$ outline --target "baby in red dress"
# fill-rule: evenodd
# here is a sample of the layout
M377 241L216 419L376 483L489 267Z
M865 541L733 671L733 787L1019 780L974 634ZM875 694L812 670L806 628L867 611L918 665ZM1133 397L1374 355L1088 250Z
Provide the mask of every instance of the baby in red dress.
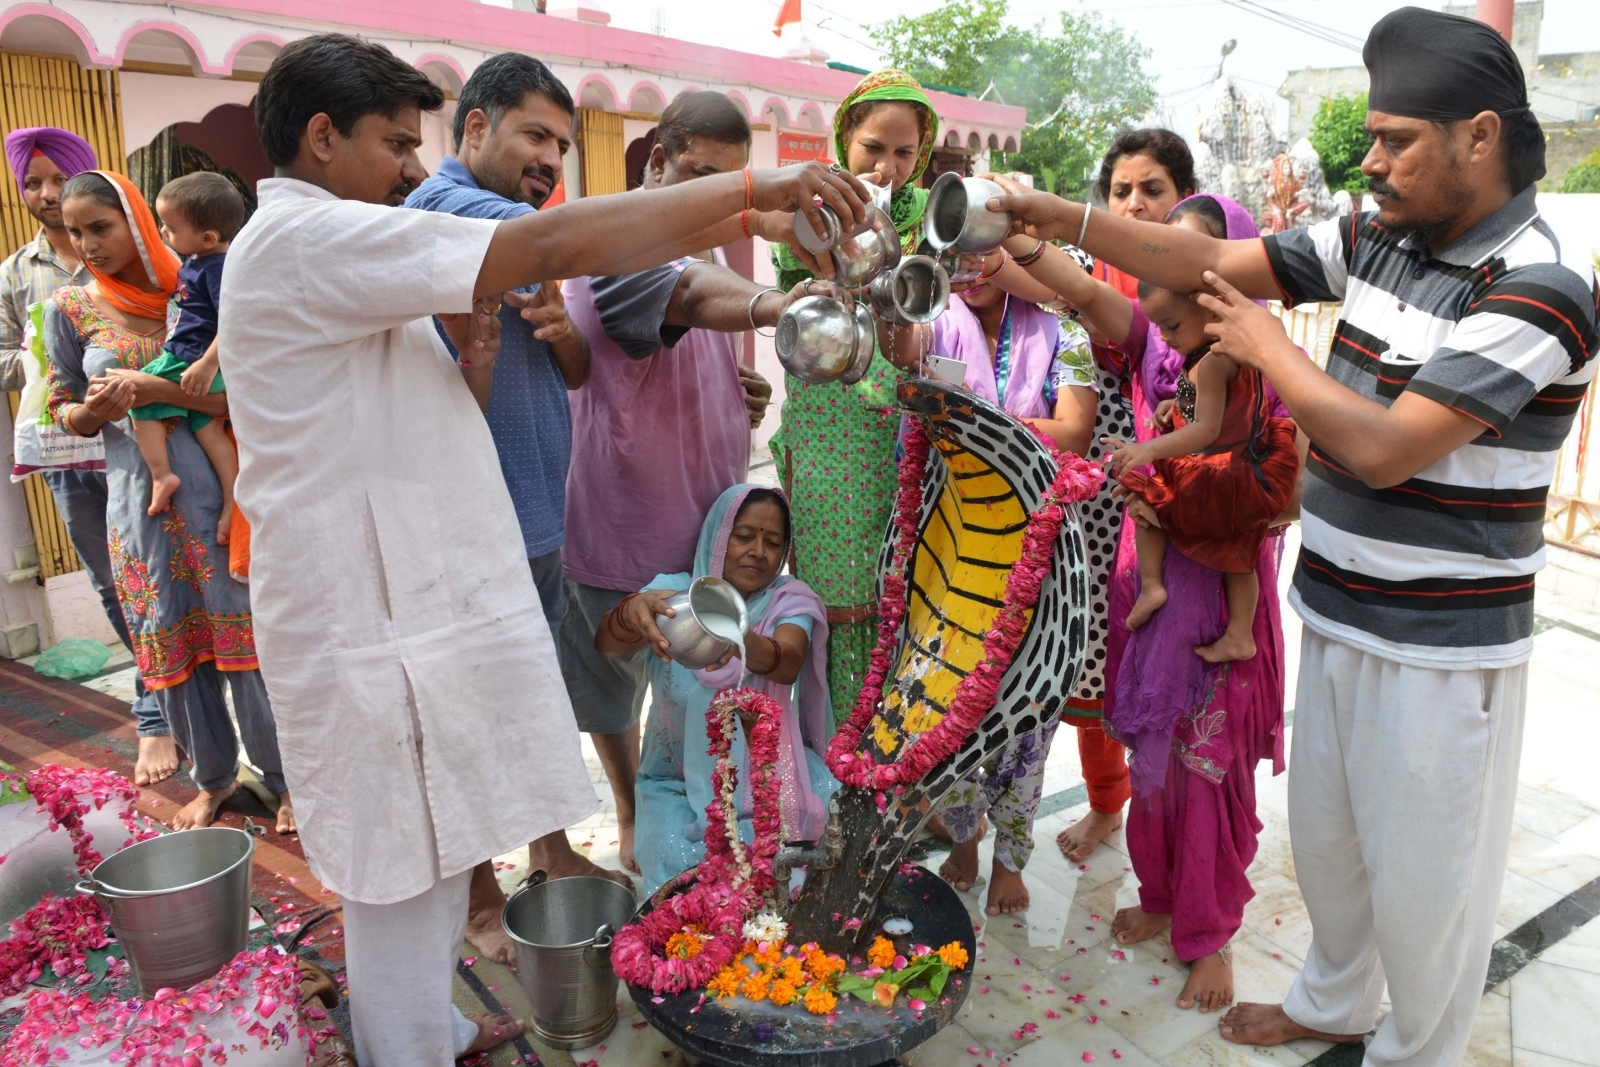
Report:
M1126 622L1131 629L1143 625L1168 599L1161 572L1169 542L1190 559L1223 573L1229 620L1225 633L1213 644L1196 648L1197 655L1210 662L1249 660L1257 653L1251 630L1260 593L1256 567L1261 545L1272 524L1291 502L1299 466L1293 421L1274 415L1259 372L1210 351L1204 328L1214 317L1193 300L1193 294L1177 293L1141 282L1138 291L1141 310L1159 329L1163 340L1186 357L1175 400L1164 401L1156 411L1157 421L1171 430L1144 443L1115 442L1107 463L1127 494L1148 504L1161 525L1141 524L1135 530L1141 589Z

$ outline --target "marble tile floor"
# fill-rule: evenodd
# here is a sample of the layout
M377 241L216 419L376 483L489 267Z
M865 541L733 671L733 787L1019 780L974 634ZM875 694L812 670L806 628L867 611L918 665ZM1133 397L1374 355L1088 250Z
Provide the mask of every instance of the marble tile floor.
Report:
M1118 1067L1268 1067L1298 1067L1322 1055L1329 1046L1310 1040L1271 1050L1229 1044L1216 1035L1214 1018L1173 1005L1185 975L1165 937L1118 951L1108 936L1115 908L1135 903L1137 884L1120 830L1083 865L1069 864L1054 846L1054 836L1084 813L1081 802L1040 819L1035 830L1036 850L1025 876L1033 901L1027 913L993 918L983 914L984 879L965 898L982 946L976 987L954 1024L901 1060L912 1067L953 1067L1004 1062L1018 1067L1126 1061ZM1600 920L1584 921L1600 909L1600 776L1594 770L1600 732L1594 713L1593 681L1600 658L1600 611L1540 590L1536 604L1539 617L1511 855L1503 887L1497 935L1543 946L1533 958L1517 957L1513 973L1484 996L1465 1063L1471 1067L1600 1067ZM1251 876L1257 892L1234 944L1237 993L1240 1000L1281 1000L1310 945L1310 924L1296 884L1286 816L1286 780L1264 768L1258 778L1259 815L1265 825ZM568 1054L525 1041L496 1051L492 1064L544 1062L559 1067L689 1063L666 1039L643 1023L624 995L617 1029L602 1045ZM528 1004L515 976L464 947L457 1002L473 1013L491 1000L522 1016ZM601 802L594 815L568 832L575 846L602 865L617 867L616 817L608 785L593 749L585 739L584 756ZM1075 744L1064 730L1047 763L1045 794L1059 796L1081 784ZM127 700L132 698L132 671L115 660L89 686ZM527 872L525 849L500 857L499 878L509 892ZM1292 674L1300 630L1286 613ZM992 858L986 845L980 851L985 874ZM935 871L944 854L935 852L926 862ZM1573 899L1590 903L1574 912Z

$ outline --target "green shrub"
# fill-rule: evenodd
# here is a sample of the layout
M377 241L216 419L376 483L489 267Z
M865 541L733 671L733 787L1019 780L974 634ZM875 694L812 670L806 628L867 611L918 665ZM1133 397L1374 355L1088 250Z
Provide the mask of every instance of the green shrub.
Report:
M1360 165L1371 145L1371 138L1364 129L1368 103L1367 94L1326 97L1320 105L1311 127L1309 139L1319 156L1321 166L1330 191L1345 190L1357 198L1367 190L1367 182L1360 170Z

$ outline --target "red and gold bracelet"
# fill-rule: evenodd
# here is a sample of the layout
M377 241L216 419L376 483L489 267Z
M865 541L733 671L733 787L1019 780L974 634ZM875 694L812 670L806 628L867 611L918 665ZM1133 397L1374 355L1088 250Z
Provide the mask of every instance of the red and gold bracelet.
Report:
M1009 257L1003 248L999 250L1001 259L992 272L986 273L981 273L975 281L980 283L989 281L996 277L1003 268Z
M747 166L744 170L744 174L746 190L746 211L754 209L754 190L753 175L751 169Z

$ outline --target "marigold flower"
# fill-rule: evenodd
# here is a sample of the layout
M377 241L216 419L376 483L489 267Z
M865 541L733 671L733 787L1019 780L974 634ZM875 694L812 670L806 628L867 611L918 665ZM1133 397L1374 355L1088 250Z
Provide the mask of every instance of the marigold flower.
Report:
M829 983L836 976L844 971L846 967L845 961L841 957L829 955L819 951L806 958L806 971L815 982Z
M806 993L804 999L804 1007L813 1014L827 1014L833 1011L837 1005L837 996L825 986L820 984L813 984Z
M778 975L783 979L797 986L803 982L804 976L804 969L800 960L791 956L781 960L776 969Z
M958 941L953 941L937 949L937 955L953 970L960 970L965 967L968 962L968 954L963 945Z
M761 1001L767 998L770 988L770 976L763 972L754 972L744 980L741 989L742 994L747 998L753 1001Z
M740 986L750 973L743 965L736 962L725 967L714 976L707 986L707 990L719 999L731 997L737 994Z
M884 968L890 967L894 960L896 953L893 943L880 935L876 937L867 952L867 959L872 965Z
M777 965L782 958L782 943L769 943L765 949L758 949L754 954L755 962L764 967L771 967Z
M697 932L681 931L670 936L665 947L665 954L669 957L684 959L692 959L699 955L704 946L704 942Z
M798 991L795 983L783 978L779 978L771 983L768 998L773 1004L781 1007L791 1004L796 998Z

